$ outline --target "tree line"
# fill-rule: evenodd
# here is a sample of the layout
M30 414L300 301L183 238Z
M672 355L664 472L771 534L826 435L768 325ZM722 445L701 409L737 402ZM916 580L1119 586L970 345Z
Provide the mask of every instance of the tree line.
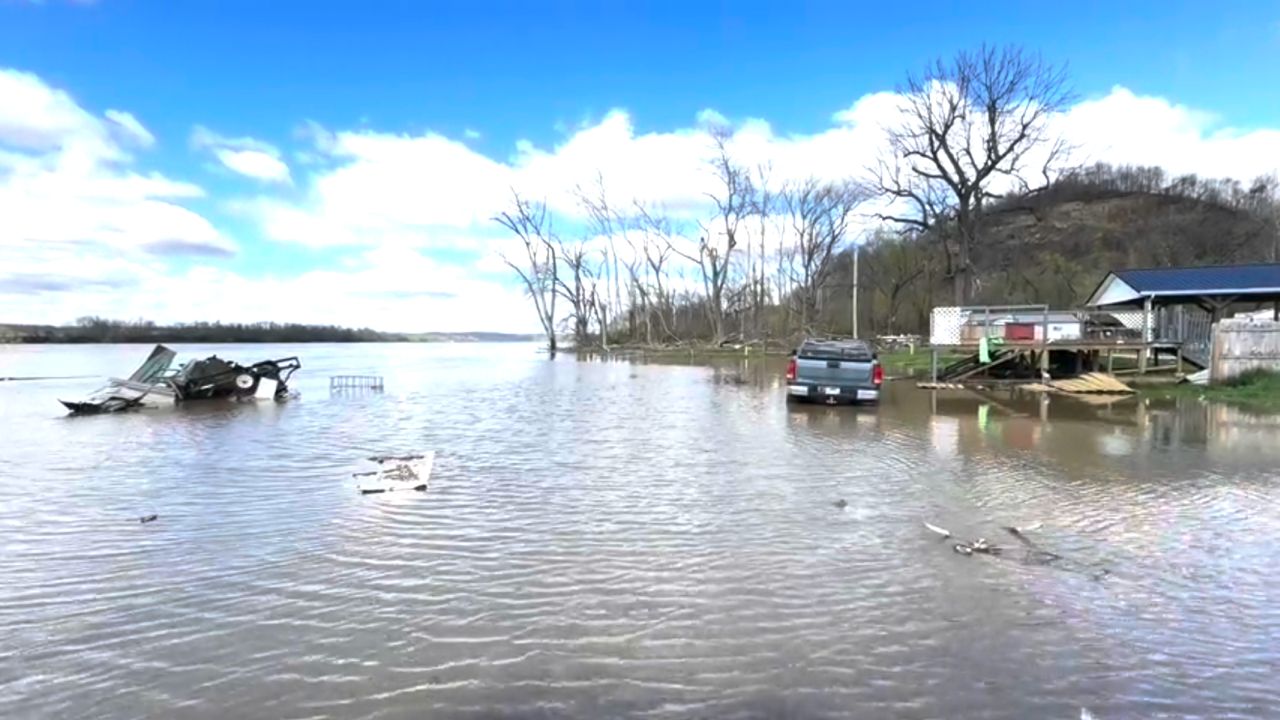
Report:
M209 343L372 342L399 341L411 339L404 335L380 332L366 328L357 329L334 326L265 322L243 323L200 322L161 326L149 320L126 321L87 316L79 318L73 326L8 326L2 334L8 341L30 343Z
M1112 267L1277 259L1280 216L1276 177L1262 177L1250 184L1188 176L1169 178L1158 168L1070 166L1070 148L1052 120L1075 100L1064 69L1018 47L984 47L935 61L905 80L897 125L887 128L881 160L842 179L776 179L768 166L749 166L733 155L729 127L708 127L709 172L714 181L701 214L670 212L655 204L611 197L603 176L575 190L576 212L564 216L513 189L510 205L494 219L518 240L519 252L503 257L523 284L553 352L562 333L580 347L740 342L787 343L807 334L893 334L925 332L933 305L1032 302L1075 304ZM1074 216L1058 212L1072 203L1086 207Z

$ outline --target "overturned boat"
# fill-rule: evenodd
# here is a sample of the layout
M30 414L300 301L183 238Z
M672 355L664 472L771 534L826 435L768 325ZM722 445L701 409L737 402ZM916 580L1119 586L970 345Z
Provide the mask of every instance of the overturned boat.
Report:
M111 378L107 384L81 401L59 400L73 414L90 414L116 412L151 404L171 404L188 401L222 398L280 400L288 396L287 380L302 366L297 356L263 361L246 366L214 356L189 361L176 369L170 369L177 353L162 345L157 345L142 365L126 379Z

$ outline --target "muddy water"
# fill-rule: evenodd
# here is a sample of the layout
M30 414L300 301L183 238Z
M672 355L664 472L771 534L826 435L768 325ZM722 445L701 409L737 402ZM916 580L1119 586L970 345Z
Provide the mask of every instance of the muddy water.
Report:
M1274 716L1280 709L1280 477L1280 421L1204 404L1082 403L1011 396L937 395L894 384L877 408L786 407L774 366L548 361L529 345L216 347L227 358L303 355L299 400L282 405L220 405L106 417L64 418L54 399L94 389L93 379L0 383L0 716L17 718L807 717L1078 718L1085 707L1097 718ZM128 374L147 348L107 347L0 347L0 376ZM432 489L423 497L360 497L348 477L354 460L369 453L421 450L438 450ZM966 538L985 537L1007 548L1001 557L962 556L920 525L926 519ZM329 375L372 372L386 376L383 394L329 394ZM1042 564L1000 526L1043 522L1028 537L1057 560ZM183 358L210 350L179 346Z

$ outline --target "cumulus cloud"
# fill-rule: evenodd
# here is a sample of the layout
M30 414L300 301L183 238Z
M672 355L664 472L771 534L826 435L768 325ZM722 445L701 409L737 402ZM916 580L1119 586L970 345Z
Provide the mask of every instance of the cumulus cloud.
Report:
M30 152L54 151L67 142L77 142L79 151L94 154L96 159L118 159L119 149L114 147L103 123L80 107L66 92L50 87L34 74L8 69L0 68L0 148Z
M265 239L308 245L416 249L450 246L485 252L473 261L473 270L493 275L504 271L498 252L513 249L491 219L508 204L512 187L533 198L546 200L565 228L580 229L582 218L575 191L602 178L615 205L628 205L634 200L661 206L686 221L703 215L716 182L706 162L713 151L707 128L731 127L729 149L737 160L750 167L766 168L773 185L811 175L832 180L858 176L883 152L885 130L900 116L901 97L892 92L868 93L832 115L830 127L810 134L780 134L765 119L730 120L712 108L699 112L686 127L647 133L637 132L630 114L617 109L568 133L551 147L520 140L506 159L497 160L437 133L395 134L366 130L331 130L309 123L304 134L324 161L309 175L302 201L260 200L251 210ZM1051 120L1077 149L1076 161L1163 165L1171 172L1245 178L1276 171L1280 150L1280 129L1232 129L1213 114L1116 87L1105 95L1084 100Z
M339 267L289 274L248 277L213 264L204 264L179 272L165 272L155 268L113 262L88 278L75 274L0 273L0 308L4 317L39 323L62 323L85 314L122 318L145 318L165 323L218 319L231 322L281 321L365 327L408 332L484 330L514 332L530 332L531 320L523 313L525 303L519 290L507 283L479 278L465 266L442 262L419 252L402 249L373 249L349 257ZM14 317L15 305L7 301L6 292L40 295L40 303L30 303ZM102 282L102 277L128 279L120 284ZM157 303L155 298L176 298L181 302Z
M39 314L33 320L62 322L88 312L119 317L149 317L159 321L208 319L331 322L393 330L537 330L537 320L500 254L519 256L519 245L491 219L508 206L512 188L550 205L562 233L573 238L587 229L575 193L602 179L614 206L638 201L663 208L689 229L705 215L716 182L707 162L714 150L707 128L730 127L729 150L745 166L765 169L773 185L809 176L835 180L859 175L883 152L885 128L898 116L901 98L892 92L867 93L831 115L829 126L804 135L781 132L763 118L731 119L708 107L683 127L640 133L630 113L618 109L567 132L555 143L515 142L504 156L494 158L468 146L472 131L457 140L436 132L392 133L369 128L343 129L302 121L288 150L292 170L278 147L251 137L228 137L197 125L190 144L228 172L258 181L244 196L217 199L262 241L324 249L333 262L326 268L248 278L223 267L218 255L235 249L213 224L181 203L202 194L200 187L155 174L134 172L132 156L156 142L132 114L114 110L97 116L32 75L0 72L0 212L0 311ZM1169 172L1247 178L1279 169L1280 128L1239 129L1208 112L1118 87L1080 102L1052 120L1077 150L1076 161L1163 165ZM75 238L121 251L84 259ZM200 265L174 271L167 261L178 252ZM182 296L186 302L157 308L153 297ZM100 282L103 277L130 278L130 286ZM609 240L594 236L585 241L598 249ZM40 295L40 303L30 303L21 293Z
M1226 124L1215 114L1171 102L1163 98L1138 95L1123 87L1115 87L1108 95L1084 101L1071 108L1060 121L1064 134L1079 145L1083 160L1161 166L1173 174L1193 173L1208 177L1231 177L1245 181L1262 174L1276 172L1280 163L1280 128L1239 129Z
M183 205L183 201L203 196L202 188L155 173L137 173L131 149L146 149L155 139L138 119L126 111L109 110L99 116L83 108L67 92L49 85L33 74L0 68L0 219L0 271L12 293L14 287L38 288L42 285L21 279L37 277L89 279L107 273L146 268L159 257L177 254L230 255L237 247L202 216Z
M193 131L190 144L196 149L209 151L221 166L237 174L264 182L288 184L292 182L290 167L281 159L281 153L276 147L264 141L248 137L226 137L198 124Z
M310 175L303 201L287 203L266 199L256 205L256 216L265 238L317 246L438 245L441 235L463 243L468 236L479 240L494 233L492 218L509 203L511 188L547 202L561 217L582 219L575 191L602 178L614 203L626 205L635 200L662 206L677 216L693 218L706 211L708 193L715 190L715 179L707 163L713 149L705 128L729 126L729 120L711 108L697 113L688 127L639 134L629 114L618 109L570 133L558 144L548 147L521 140L505 160L496 160L462 143L431 132L416 135L328 130L312 123L304 131L326 163ZM1246 178L1275 170L1280 148L1276 130L1233 130L1208 113L1117 87L1104 96L1084 101L1052 120L1078 150L1076 160L1163 165L1171 171ZM832 126L812 134L782 135L763 119L748 119L731 126L730 151L744 166L765 168L774 185L808 176L837 179L859 176L883 151L885 129L900 116L901 98L892 91L866 94L832 116Z

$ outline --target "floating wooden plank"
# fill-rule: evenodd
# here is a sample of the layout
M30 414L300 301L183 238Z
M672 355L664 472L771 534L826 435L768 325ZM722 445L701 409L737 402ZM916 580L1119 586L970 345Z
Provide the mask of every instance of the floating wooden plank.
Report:
M1131 399L1131 395L1115 393L1071 393L1066 395L1073 402L1096 406L1106 406Z
M1084 374L1080 377L1049 381L1047 385L1051 388L1062 392L1084 394L1092 393L1109 394L1130 394L1135 392L1131 387L1121 382L1111 375L1096 372Z

